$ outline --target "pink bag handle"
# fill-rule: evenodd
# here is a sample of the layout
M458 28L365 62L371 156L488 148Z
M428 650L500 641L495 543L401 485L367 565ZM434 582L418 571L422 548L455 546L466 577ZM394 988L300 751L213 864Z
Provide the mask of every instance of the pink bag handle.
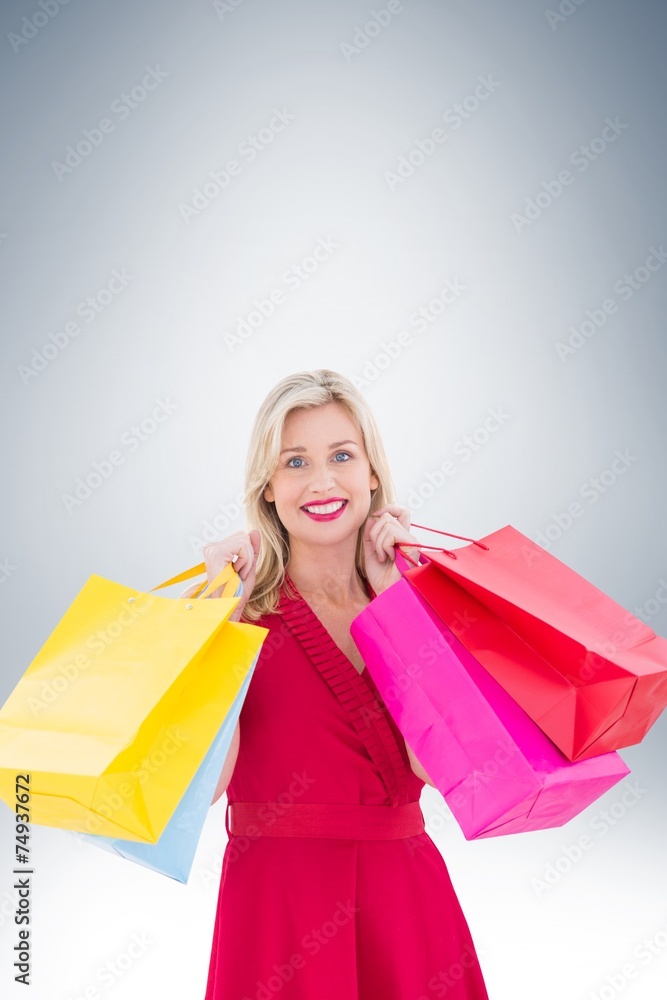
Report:
M409 548L434 549L455 559L457 558L456 553L452 550L448 550L441 547L419 543L396 542L394 547L400 550L403 547ZM468 541L488 551L488 546L477 540L432 528L412 523L411 527L420 528L458 539ZM400 552L401 556L416 566L420 564L405 552Z

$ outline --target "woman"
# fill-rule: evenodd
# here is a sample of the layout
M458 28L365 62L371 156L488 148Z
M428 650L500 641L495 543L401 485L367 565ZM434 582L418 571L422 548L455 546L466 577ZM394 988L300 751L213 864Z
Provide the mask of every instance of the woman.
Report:
M231 560L243 581L243 596L232 617L268 629L213 801L227 790L227 833L205 1000L432 1000L488 1000L468 926L439 851L425 831L418 798L425 782L431 783L391 719L351 637L349 625L370 601L401 577L395 563L395 542L412 542L408 509L393 503L393 484L377 427L364 398L346 378L326 369L287 376L271 391L259 410L251 436L246 479L248 533L241 531L203 549L209 581ZM407 549L416 560L420 550Z

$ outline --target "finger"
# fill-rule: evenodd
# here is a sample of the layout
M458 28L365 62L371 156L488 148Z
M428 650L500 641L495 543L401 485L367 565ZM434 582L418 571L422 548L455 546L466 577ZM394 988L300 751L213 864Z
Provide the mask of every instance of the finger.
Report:
M397 505L395 505L390 509L374 512L371 516L377 521L382 519L391 521L396 520L409 530L410 523L410 513L407 509Z
M210 583L231 563L236 572L240 574L239 567L242 558L234 553L229 552L226 556L222 558L218 557L210 567L207 564L207 573ZM229 596L229 589L228 585L229 581L221 585L215 591L210 594L211 597ZM236 562L233 561L236 555Z
M370 521L371 526L371 530L378 524L383 525L381 524L389 523L393 520L393 516L387 511L378 512L374 512L371 516L374 520Z
M405 529L394 519L382 523L382 532L377 534L376 544L381 546L387 554L391 561L395 561L396 553L396 542L411 544L416 540L410 536L409 532ZM411 548L408 550L411 554L420 550Z
M383 546L386 552L387 558L391 561L395 561L395 542L400 540L400 533L396 531L394 525L390 525L390 530L383 539Z
M402 527L409 531L411 526L410 513L409 509L401 505L395 504L397 505L391 505L390 512L398 520Z
M384 530L384 524L387 522L375 521L374 523L370 523L370 527L368 533L368 542L372 549L377 553L377 540L381 531Z
M364 525L362 537L365 545L367 545L371 542L372 534L378 522L375 518L369 517L366 521Z
M370 532L371 536L378 533L380 529L385 527L387 525L395 525L397 522L397 518L393 515L386 511L377 516L373 515L374 521L370 522L371 524Z
M409 518L410 514L409 508L398 504L388 504L374 512L373 511L373 516L378 516L384 513L388 513L400 519L401 517L406 516Z
M246 548L243 547L231 557L230 561L234 570L242 580L246 578L250 561L251 561Z
M243 552L246 558L248 571L249 572L254 568L257 558L257 552L253 543L253 539L247 536Z
M240 551L238 561L233 565L242 580L246 580L250 573L254 570L256 562L257 552L253 543L253 539L247 538Z
M376 551L379 561L384 562L390 555L395 535L393 526L391 522L386 522L382 526L375 539L375 545Z
M387 513L386 517L383 516L381 520L376 521L371 527L369 535L377 555L381 562L385 560L383 554L385 548L382 540L385 532L389 531L391 533L395 530L396 522L395 518Z

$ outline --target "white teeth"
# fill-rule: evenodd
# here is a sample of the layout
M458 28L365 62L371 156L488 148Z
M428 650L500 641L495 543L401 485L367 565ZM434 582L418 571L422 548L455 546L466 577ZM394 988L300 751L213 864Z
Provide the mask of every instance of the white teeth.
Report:
M339 501L328 504L312 506L312 507L305 506L304 509L312 513L321 514L327 514L332 513L340 509L344 505L345 501Z

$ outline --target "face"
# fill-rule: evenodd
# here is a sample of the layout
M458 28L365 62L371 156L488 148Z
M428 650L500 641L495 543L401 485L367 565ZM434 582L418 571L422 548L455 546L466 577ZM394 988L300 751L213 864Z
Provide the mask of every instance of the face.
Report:
M332 402L314 408L293 410L285 420L279 463L264 493L265 499L275 503L278 516L290 535L311 544L332 544L355 534L370 514L371 491L379 486L379 480L371 470L359 430L344 407L338 403ZM332 512L311 518L304 506ZM332 501L321 506L317 501Z

